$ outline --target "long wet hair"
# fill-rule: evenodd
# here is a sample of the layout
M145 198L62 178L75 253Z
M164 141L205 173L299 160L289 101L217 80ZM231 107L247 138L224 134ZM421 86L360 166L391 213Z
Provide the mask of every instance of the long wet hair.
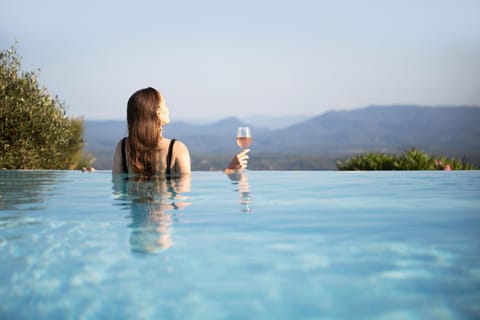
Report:
M158 169L158 157L159 143L162 138L162 124L158 114L161 101L161 95L156 89L149 87L137 91L129 98L127 106L128 140L128 154L127 158L135 173L141 176L151 176L156 174Z

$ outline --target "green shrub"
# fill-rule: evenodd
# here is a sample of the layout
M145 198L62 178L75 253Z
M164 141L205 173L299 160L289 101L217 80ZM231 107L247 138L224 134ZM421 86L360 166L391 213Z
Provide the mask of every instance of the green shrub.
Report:
M75 169L82 166L89 165L93 159L87 155L83 154L83 119L69 119L65 114L65 108L63 104L57 97L52 98L45 88L39 86L37 73L31 72L21 72L21 60L18 56L15 47L0 52L0 168L13 169Z
M395 155L383 153L378 153L372 152L355 156L343 162L338 160L337 167L340 170L424 170L471 170L476 168L473 165L467 164L457 159L444 157L437 157L431 156L424 152L413 147L400 155Z
M383 153L377 153L372 152L363 155L359 155L345 161L344 163L340 162L337 163L337 168L340 170L395 170L397 166L395 157L389 154Z
M399 157L397 170L432 170L436 169L434 163L434 158L422 151L415 148L413 148L408 150L403 154Z

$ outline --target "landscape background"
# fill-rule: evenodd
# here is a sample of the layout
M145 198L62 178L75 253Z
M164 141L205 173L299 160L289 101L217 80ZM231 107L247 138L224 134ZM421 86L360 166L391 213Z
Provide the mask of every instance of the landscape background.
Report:
M229 117L218 121L197 123L174 121L164 128L164 135L169 138L175 138L184 142L190 150L192 162L192 170L221 170L226 166L233 155L240 151L235 141L236 130L237 126L250 126L252 133L253 141L251 146L249 168L255 170L336 170L336 162L358 154L372 151L394 153L400 153L412 147L418 148L432 155L456 157L472 164L480 166L480 106L447 106L437 107L406 105L394 106L372 106L346 111L330 111L311 117L250 117L244 120L234 117ZM112 156L115 146L121 138L127 135L126 120L93 121L85 120L86 151L94 155L96 159L93 165L96 169L111 169Z

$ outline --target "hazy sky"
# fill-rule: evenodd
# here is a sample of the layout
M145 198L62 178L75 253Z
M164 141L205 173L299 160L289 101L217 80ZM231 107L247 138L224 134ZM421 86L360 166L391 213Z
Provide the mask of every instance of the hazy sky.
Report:
M351 109L373 104L480 105L480 0L338 0L284 1L280 0L206 1L128 1L0 0L0 50L7 49L18 40L17 51L23 58L23 70L40 70L40 82L54 95L58 95L68 105L67 114L73 116L83 115L86 119L125 119L126 100L136 89L153 86L161 90L170 108L172 120L217 119L227 116L245 117L254 114L294 115L301 114L316 115L332 109Z

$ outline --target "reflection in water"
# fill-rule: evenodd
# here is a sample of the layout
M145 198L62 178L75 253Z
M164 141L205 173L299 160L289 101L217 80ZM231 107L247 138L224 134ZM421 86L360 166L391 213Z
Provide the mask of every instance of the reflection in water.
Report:
M35 171L13 170L0 170L0 211L5 210L35 210L44 208L39 205L46 199L53 190L55 185L59 183L66 174L62 171Z
M65 172L61 171L35 171L13 170L0 170L0 235L0 243L2 242L1 238L13 237L12 233L9 235L6 233L21 226L37 224L41 221L29 213L41 210L46 208L44 202L52 196L56 185L64 180Z
M127 226L131 229L130 240L130 244L132 252L152 253L169 249L173 244L171 237L173 221L175 217L172 211L184 208L189 205L188 197L183 194L190 191L190 175L185 175L179 178L171 179L159 178L146 181L136 181L133 179L125 179L125 175L115 175L113 178L113 186L115 198L121 201L120 204L127 207L130 211L131 223Z
M235 184L238 188L234 190L239 192L239 198L240 208L242 212L250 213L252 212L251 203L251 196L247 172L243 170L235 173L229 174L228 176L234 185Z

